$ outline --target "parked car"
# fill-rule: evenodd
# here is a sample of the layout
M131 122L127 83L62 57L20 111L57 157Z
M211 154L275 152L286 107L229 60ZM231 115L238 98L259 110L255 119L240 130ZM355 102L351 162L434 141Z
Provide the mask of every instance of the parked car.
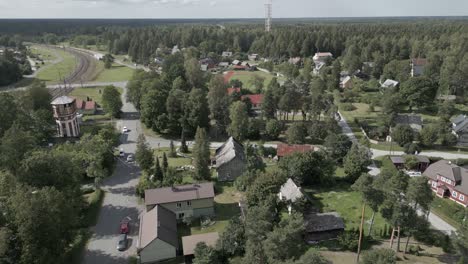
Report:
M119 151L119 155L120 157L124 157L125 155L125 153L123 149L120 149Z
M128 234L129 230L129 222L127 221L122 221L120 225L120 233L123 234Z
M128 131L128 129L125 125L122 130L122 133L127 133Z
M117 249L118 251L122 251L126 250L127 246L127 234L121 234L118 239Z
M134 161L134 157L133 154L129 154L131 155L128 155L126 161L129 162L133 162Z

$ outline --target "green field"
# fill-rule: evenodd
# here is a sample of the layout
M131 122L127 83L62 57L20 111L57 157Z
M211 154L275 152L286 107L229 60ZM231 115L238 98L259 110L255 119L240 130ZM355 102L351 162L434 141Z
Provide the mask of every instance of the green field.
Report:
M71 54L67 52L57 49L57 53L64 59L62 61L52 65L50 65L42 70L37 74L37 78L49 84L52 83L58 83L60 79L62 79L72 73L75 68L77 62L75 57Z
M41 46L32 45L29 49L32 54L45 61L45 66L47 63L47 61L52 61L58 59L58 58L55 53L51 50L43 47Z
M134 72L134 70L128 67L115 63L114 63L110 69L104 69L104 63L100 61L97 65L96 70L96 71L100 71L99 73L93 81L98 82L117 82L126 81L130 80Z
M88 96L89 97L98 104L101 105L102 101L102 94L104 87L85 87L81 88L75 88L70 94L70 96L72 96L82 100L86 100ZM119 91L121 94L123 91L123 89L119 87L116 87Z
M234 75L231 78L231 80L235 79L241 81L243 84L243 88L248 89L252 91L254 91L253 85L251 83L251 78L256 75L265 78L264 84L264 88L266 88L274 76L271 74L259 71L252 72L248 71L236 71Z

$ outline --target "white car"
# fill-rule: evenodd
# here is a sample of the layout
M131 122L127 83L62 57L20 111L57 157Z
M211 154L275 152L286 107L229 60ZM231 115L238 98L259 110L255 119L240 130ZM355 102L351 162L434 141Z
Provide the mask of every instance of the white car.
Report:
M125 125L122 130L123 133L127 133L128 131L128 129Z
M133 154L129 154L131 155L128 155L126 161L129 162L133 162L134 160Z
M123 149L120 149L119 151L119 155L120 157L124 157L125 155L125 153Z

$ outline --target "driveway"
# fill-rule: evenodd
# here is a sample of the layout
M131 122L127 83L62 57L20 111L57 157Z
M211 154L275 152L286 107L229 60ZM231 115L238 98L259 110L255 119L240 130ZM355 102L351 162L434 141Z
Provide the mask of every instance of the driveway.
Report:
M143 206L139 205L135 190L140 172L139 167L134 163L128 163L124 160L119 159L113 175L103 181L102 188L106 193L99 215L98 221L96 226L91 229L94 233L87 246L83 261L86 264L127 264L129 256L136 255L136 247L138 235L138 215L143 210ZM117 122L118 129L125 126L131 131L121 135L121 144L118 148L123 148L126 154L135 153L139 122L135 108L130 104L124 102L122 119ZM130 220L129 248L126 251L120 252L116 250L117 241L119 234L119 224L121 220L126 218Z

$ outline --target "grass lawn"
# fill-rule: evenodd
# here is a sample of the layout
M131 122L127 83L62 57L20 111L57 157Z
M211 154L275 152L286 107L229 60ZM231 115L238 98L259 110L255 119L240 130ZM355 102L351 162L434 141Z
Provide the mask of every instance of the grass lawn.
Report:
M100 72L93 81L98 82L117 82L126 81L130 80L134 72L134 70L128 67L115 63L114 62L112 66L109 70L104 68L104 63L100 61L97 66L97 70L100 70Z
M50 61L58 59L58 58L54 52L49 49L42 47L43 46L31 45L29 51L34 55L43 60L45 64L43 65L47 65L47 61Z
M361 212L362 207L361 196L358 192L352 191L349 184L342 183L342 184L337 185L330 188L321 188L305 187L304 191L312 197L313 201L313 205L318 208L322 212L338 212L344 220L346 230L358 229L360 224ZM380 213L376 213L373 229L373 233L374 237L379 236L380 229L384 229L385 221L381 216ZM365 232L366 236L372 214L372 210L368 207L366 207L365 220Z
M243 84L244 89L252 90L250 91L254 92L255 89L252 87L251 80L252 76L256 76L254 75L260 76L265 78L264 84L264 88L266 88L274 76L271 74L266 73L261 71L256 71L252 72L248 71L235 71L234 75L231 78L231 80L235 79L240 80Z
M185 158L181 157L173 158L169 157L170 148L160 148L159 149L155 149L153 150L155 155L159 158L161 164L162 166L163 153L166 153L166 155L168 159L168 163L170 167L180 167L186 165L190 165L192 164L192 160L189 158Z
M59 49L55 50L63 59L62 61L56 64L51 65L41 71L37 74L37 78L49 84L52 83L58 83L62 79L70 74L74 70L77 63L75 56L69 53Z
M447 198L446 199L440 198L434 195L433 201L431 205L431 212L435 214L456 228L460 228L460 223L462 223L465 216L465 208L453 201Z
M215 232L222 233L227 225L230 219L240 214L238 203L241 198L242 194L236 190L232 183L217 183L215 189L217 193L215 197L215 212L216 216L214 220L216 222L210 226L202 229L198 221L194 222L191 227L190 232L192 235L197 234Z

